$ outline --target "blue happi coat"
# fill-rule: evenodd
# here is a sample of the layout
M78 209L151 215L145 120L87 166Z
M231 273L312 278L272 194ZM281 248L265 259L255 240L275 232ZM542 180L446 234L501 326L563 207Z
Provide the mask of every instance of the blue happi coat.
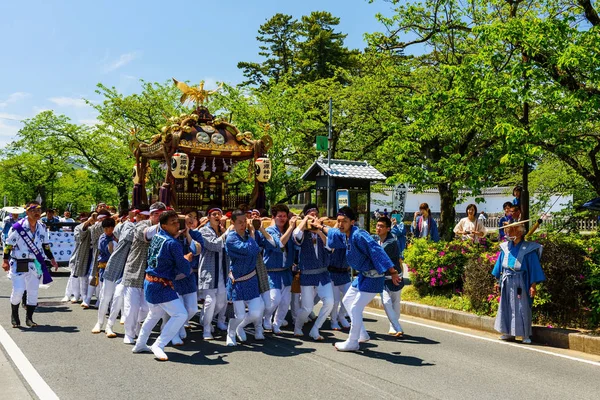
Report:
M260 248L256 240L250 237L247 231L242 238L237 232L233 231L228 234L225 247L230 261L229 270L234 279L242 277L249 274L256 269L257 258ZM227 283L228 297L233 301L248 301L260 296L259 290L258 277L256 275L249 279L232 283L230 278Z
M159 229L158 233L153 236L148 251L148 266L146 270L146 274L173 282L178 274L184 274L189 277L191 271L191 263L184 258L183 247L180 241L170 235L162 229ZM161 283L144 280L144 292L147 302L153 304L158 304L168 302L178 298L177 292L171 286Z
M359 272L360 272L352 283L352 286L363 292L376 293L382 293L384 284L384 273L391 268L395 266L380 245L371 237L369 233L355 226L352 226L349 238L337 228L328 229L328 247L335 249L346 249L346 255L349 266Z
M304 231L301 242L297 240L295 233L293 233L293 239L297 246L298 254L298 267L300 271L300 286L312 286L325 285L332 281L327 270L329 253L326 248L320 236L316 234L316 243L318 254L318 258L315 249L315 244L313 244L313 234L309 231ZM306 274L302 271L313 270L318 269L325 269L324 272L316 274Z
M184 295L197 292L198 288L198 281L197 274L194 274L194 269L198 269L199 257L199 252L198 254L194 245L192 248L185 237L180 239L184 249L184 253L192 252L193 256L191 264L191 273L183 279L178 279L173 282L175 287L176 292L180 295ZM203 248L203 240L202 235L198 232L190 229L190 235L194 241L198 242Z
M334 249L329 258L329 270L330 276L334 286L338 286L343 285L351 281L350 268L346 259L346 253L345 249Z
M277 226L271 226L265 229L272 237L276 244L276 247L269 246L265 247L263 258L264 262L269 278L269 283L270 289L281 289L284 287L291 286L292 282L292 276L291 267L294 261L296 249L291 236L284 247L281 246L281 236L283 235ZM272 271L275 269L280 269L285 267L286 271Z

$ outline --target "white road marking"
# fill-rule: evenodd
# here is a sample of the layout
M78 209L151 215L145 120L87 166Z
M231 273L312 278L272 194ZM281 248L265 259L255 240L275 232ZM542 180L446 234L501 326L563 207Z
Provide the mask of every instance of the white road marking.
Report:
M407 320L403 319L400 319L401 322L415 325L455 334L486 341L501 345L511 346L519 349L531 351L554 356L588 364L600 367L600 362L593 361L575 357L552 352L550 351L540 349L526 345L508 342L467 333L444 328ZM365 311L362 313L387 319L387 315Z
M40 400L54 400L59 398L55 393L39 374L17 345L3 327L0 324L0 342L6 350L7 353L17 367L28 384Z

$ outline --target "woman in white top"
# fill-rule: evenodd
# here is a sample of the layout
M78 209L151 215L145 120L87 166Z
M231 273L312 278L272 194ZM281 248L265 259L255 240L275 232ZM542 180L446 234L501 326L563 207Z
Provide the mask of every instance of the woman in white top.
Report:
M454 233L459 236L464 240L471 240L475 242L479 242L487 233L487 229L484 225L484 221L477 218L476 216L477 212L477 208L475 204L469 204L466 209L467 217L461 219L458 223L454 228Z

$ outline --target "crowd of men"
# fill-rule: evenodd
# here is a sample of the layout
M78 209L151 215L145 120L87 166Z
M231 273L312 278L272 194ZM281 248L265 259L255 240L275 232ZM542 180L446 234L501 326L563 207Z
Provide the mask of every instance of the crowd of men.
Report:
M363 310L376 295L380 294L390 323L389 335L402 336L403 330L399 322L403 251L406 241L404 224L384 216L378 217L375 236L355 226L356 216L352 208L343 206L332 223L326 224L315 204L307 204L297 217L283 203L272 206L270 219L256 210L236 210L226 214L218 207L210 207L203 218L195 211L182 216L160 202L149 205L141 205L122 216L113 215L103 203L86 219L74 228L75 249L69 263L71 271L63 300L85 308L97 307L97 321L90 332L98 334L104 331L108 338L118 337L113 329L119 315L125 331L123 343L133 345L133 353L152 352L158 360L169 360L164 349L169 343L176 347L183 344L192 318L198 314L204 340L212 340L215 329L226 332L226 346L236 346L239 341L246 341L246 327L252 325L255 340L265 340L265 330L278 336L288 324L288 312L294 336L303 338L305 324L312 322L308 335L313 340L322 342L321 328L328 317L333 330L349 329L348 339L334 344L338 351L358 351L361 343L370 340L362 319ZM35 327L33 320L40 280L51 279L45 268L44 257L57 267L47 242L46 226L40 222L41 206L33 200L26 207L26 218L13 224L6 239L3 266L12 281L11 320L13 327L20 327L19 305L23 300L27 309L26 326ZM506 235L510 243L505 244L494 274L503 285L503 303L497 329L508 337L521 336L528 341L530 332L526 321L515 331L509 311L535 295L535 284L544 278L539 265L540 248L524 250L522 225L508 226ZM434 227L428 207L425 203L411 225L415 237L433 238ZM149 335L161 320L160 336L148 347ZM320 301L321 305L317 315L313 310ZM522 286L530 290L522 298Z

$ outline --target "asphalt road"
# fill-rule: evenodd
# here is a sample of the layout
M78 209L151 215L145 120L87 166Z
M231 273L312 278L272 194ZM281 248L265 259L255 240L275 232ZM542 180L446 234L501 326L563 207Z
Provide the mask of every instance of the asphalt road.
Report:
M332 343L346 338L346 333L329 331L327 321L323 331L326 341L319 343L294 338L290 329L281 337L274 338L268 335L264 342L255 342L250 334L246 344L233 348L226 347L223 335L212 342L203 342L196 324L183 347L166 349L170 362L159 362L150 354L131 354L131 346L122 343L123 326L115 327L120 338L112 339L90 333L96 319L96 309L83 310L79 305L60 303L68 275L62 272L50 287L40 289L40 305L36 320L40 327L33 329L12 329L10 323L10 282L3 272L0 276L0 323L55 393L62 399L102 398L106 399L219 398L307 399L312 398L362 399L369 398L442 399L598 399L600 391L600 366L557 356L562 355L599 362L600 358L580 353L538 346L508 345L501 343L492 335L411 318L403 318L404 339L387 337L387 321L381 310L370 310L366 318L366 325L372 339L357 353L336 352ZM547 354L530 349L552 352Z

